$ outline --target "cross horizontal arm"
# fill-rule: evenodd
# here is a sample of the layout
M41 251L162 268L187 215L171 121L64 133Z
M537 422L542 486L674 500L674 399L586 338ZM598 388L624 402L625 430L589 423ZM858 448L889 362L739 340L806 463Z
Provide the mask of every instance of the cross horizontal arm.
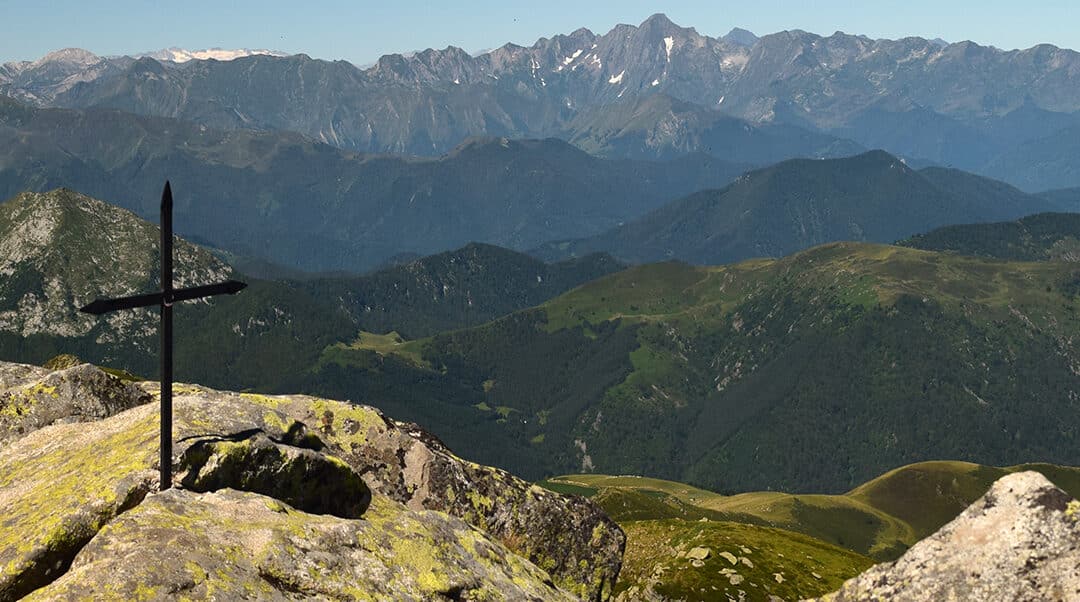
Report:
M204 297L226 294L235 294L247 287L246 283L234 280L231 280L220 283L200 286L183 289L174 289L172 292L172 302L191 300Z
M145 307L158 306L166 303L165 294L161 292L111 299L98 299L80 308L80 312L98 315L115 311ZM167 302L171 303L224 294L234 294L247 287L245 283L233 280L225 282L182 289L175 289L170 292Z

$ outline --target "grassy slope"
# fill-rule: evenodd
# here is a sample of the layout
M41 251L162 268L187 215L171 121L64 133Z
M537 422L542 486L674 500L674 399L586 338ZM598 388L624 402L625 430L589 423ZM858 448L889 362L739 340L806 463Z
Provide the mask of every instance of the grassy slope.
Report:
M937 530L986 492L992 483L1006 474L1022 470L1035 470L1044 474L1072 495L1080 496L1080 468L1043 464L1027 464L1001 468L956 461L929 461L896 468L841 495L811 495L774 492L753 492L727 496L675 482L637 477L615 477L593 474L559 476L540 483L544 486L559 491L593 497L617 521L673 519L700 520L723 520L768 526L799 532L858 553L882 560L892 559L912 544Z
M625 599L640 599L638 593L647 587L668 599L682 599L727 601L732 599L767 600L772 594L788 601L816 596L836 590L846 579L858 574L874 563L867 558L794 532L731 522L689 522L679 519L628 522L622 525L629 538L623 567L615 592L625 592ZM709 548L709 557L697 563L686 555L696 548Z
M389 372L394 356L378 356L380 380L367 373L337 373L338 395L352 392L429 426L461 453L535 478L586 468L599 472L644 474L689 482L724 492L762 489L843 492L893 466L941 457L1004 465L1035 459L1066 464L1078 463L1074 402L1080 382L1073 367L1080 365L1069 338L1079 334L1074 266L1056 262L1010 263L879 245L840 243L821 246L780 260L758 260L708 269L672 263L641 266L591 282L543 305L479 327L409 344L433 369ZM393 391L418 381L440 389L436 404L414 389L407 400ZM514 407L513 419L486 419L477 405ZM448 414L455 414L453 429L446 426Z
M995 480L1010 472L1037 469L1074 496L1080 495L1080 468L1041 464L998 468L962 462L933 461L905 466L886 473L842 495L796 495L774 492L758 492L727 496L675 482L640 477L583 474L555 477L539 483L548 489L591 497L628 532L628 544L618 590L633 594L651 584L655 590L672 598L725 600L727 594L737 599L740 588L752 599L767 599L768 593L790 598L812 597L836 589L841 581L857 574L874 562L892 559L957 516L965 508L984 494ZM700 567L681 555L695 546L710 547L713 556ZM723 551L749 558L754 569L740 562L733 563L718 555ZM721 569L734 569L741 575L733 586L727 574L717 579L716 574ZM783 572L784 583L776 583L773 573Z

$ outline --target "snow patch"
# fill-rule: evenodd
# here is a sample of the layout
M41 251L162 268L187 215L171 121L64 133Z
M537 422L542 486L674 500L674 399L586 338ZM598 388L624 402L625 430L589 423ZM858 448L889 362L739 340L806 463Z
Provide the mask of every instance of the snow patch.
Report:
M746 54L733 54L724 57L721 62L721 67L725 69L741 69L745 68L749 60L749 56Z
M188 50L174 47L158 51L136 55L136 58L147 57L177 63L183 63L193 60L206 60L229 61L245 57L261 55L281 57L289 55L281 52L263 49L228 49L214 48L199 50Z
M621 83L625 74L625 70L623 70L619 75L611 77L609 80L609 84L617 84Z
M563 65L568 65L578 58L582 54L583 50L580 49L575 51L572 55L565 57L563 61Z
M660 83L658 79L655 79L651 84L651 86L656 86Z
M668 63L671 59L671 54L674 44L674 38L669 36L664 38L664 42L667 56Z

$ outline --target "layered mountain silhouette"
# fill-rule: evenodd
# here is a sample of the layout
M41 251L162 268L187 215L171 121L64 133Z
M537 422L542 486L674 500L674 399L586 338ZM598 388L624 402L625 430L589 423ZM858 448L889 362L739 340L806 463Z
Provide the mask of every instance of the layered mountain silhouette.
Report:
M825 160L792 160L745 174L725 189L699 192L670 203L638 219L588 239L551 243L536 252L546 258L571 256L603 250L625 260L638 263L675 259L700 264L725 263L755 257L779 257L821 243L840 240L890 242L947 224L1010 219L1055 208L1048 199L1023 193L1007 184L959 171L937 168L914 171L901 160L880 150L849 158Z
M172 119L137 116L112 110L35 109L0 96L0 199L28 190L44 191L63 186L114 202L145 217L156 216L160 183L169 178L177 193L175 220L177 232L237 254L259 257L290 267L313 271L367 271L404 252L424 255L453 249L474 241L524 250L551 240L595 234L692 191L725 185L746 168L701 155L687 156L666 163L598 159L560 140L471 139L443 157L424 159L354 154L292 133L216 130Z
M926 160L1003 179L1030 191L1080 184L1072 162L1046 169L1044 160L1020 149L1026 144L1042 149L1068 143L1065 130L1078 125L1080 102L1075 97L1080 54L1045 44L1024 50L1005 51L968 42L949 44L914 37L882 41L839 32L826 37L796 30L758 37L740 33L713 39L656 14L637 26L619 25L602 36L584 29L543 39L528 47L509 44L476 57L456 48L385 56L368 69L296 55L284 57L260 55L221 61L160 62L148 57L98 58L84 51L66 50L33 62L10 63L0 68L0 92L45 106L112 108L147 115L173 117L216 128L292 130L349 150L437 155L448 151L470 136L579 138L614 153L621 144L603 145L603 121L587 118L598 108L660 94L754 124L783 124L792 128L851 140L865 148L882 148L912 160ZM704 132L687 136L707 140L696 150L707 151L712 119L704 121ZM656 131L673 116L658 114L643 131ZM624 150L641 152L636 143Z

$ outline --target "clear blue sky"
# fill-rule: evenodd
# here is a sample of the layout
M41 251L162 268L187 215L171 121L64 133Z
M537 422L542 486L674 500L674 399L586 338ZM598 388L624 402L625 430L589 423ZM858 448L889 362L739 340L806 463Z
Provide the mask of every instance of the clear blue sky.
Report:
M81 47L102 55L132 53L176 46L192 49L223 47L268 48L328 59L344 59L360 64L374 61L382 54L453 45L472 51L514 42L528 46L537 39L585 27L602 34L618 23L638 24L654 12L664 12L677 23L716 37L737 26L762 34L796 28L823 34L839 31L891 38L915 35L958 41L967 39L1008 49L1026 48L1041 42L1080 49L1080 0L797 0L669 0L664 2L631 0L555 0L543 1L439 0L329 1L325 2L281 1L184 0L168 2L145 0L0 0L0 62L32 59L62 47Z

